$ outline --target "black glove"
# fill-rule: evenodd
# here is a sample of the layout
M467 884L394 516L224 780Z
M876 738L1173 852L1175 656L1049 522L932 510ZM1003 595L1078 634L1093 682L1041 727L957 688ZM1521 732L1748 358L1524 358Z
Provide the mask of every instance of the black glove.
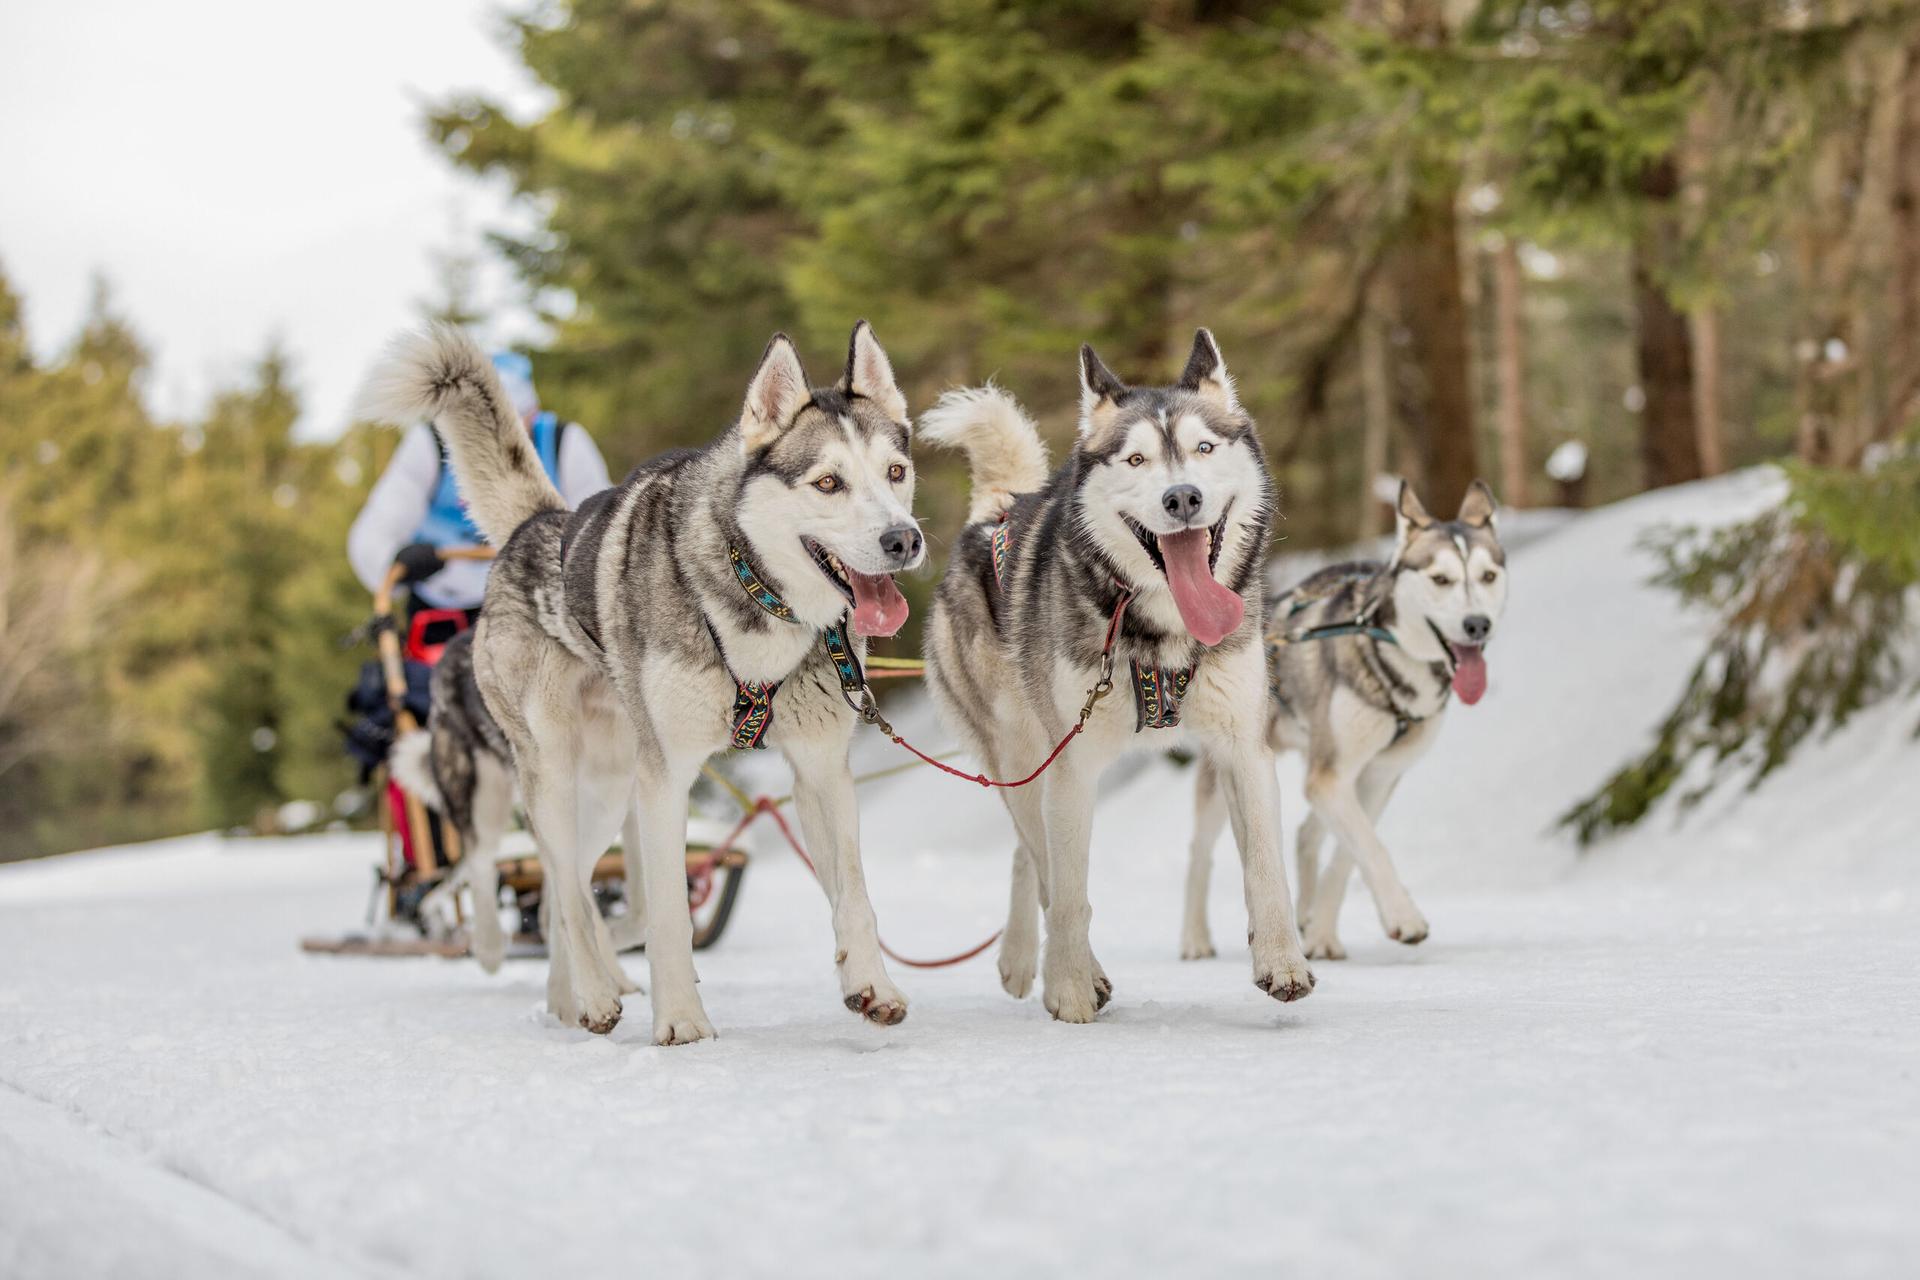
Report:
M396 561L405 571L402 582L408 584L417 583L433 576L445 567L445 562L435 547L426 543L413 543L403 548L396 556Z

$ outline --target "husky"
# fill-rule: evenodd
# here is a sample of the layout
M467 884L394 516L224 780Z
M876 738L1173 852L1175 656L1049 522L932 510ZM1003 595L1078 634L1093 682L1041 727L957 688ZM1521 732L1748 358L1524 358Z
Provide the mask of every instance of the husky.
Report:
M1095 784L1108 765L1130 748L1162 750L1188 735L1219 764L1243 857L1254 982L1282 1002L1306 997L1314 983L1296 932L1280 849L1277 784L1266 734L1266 673L1260 642L1262 567L1276 497L1252 420L1241 408L1217 344L1203 328L1175 386L1135 388L1119 380L1088 345L1080 351L1081 413L1071 456L1051 477L1035 425L1012 398L993 386L948 393L921 422L924 438L965 450L971 466L971 507L932 607L926 645L931 689L948 724L1001 781L1025 777L1079 720L1085 727L1031 785L1001 790L1018 834L1007 924L998 960L1002 986L1018 999L1031 992L1039 956L1039 911L1046 910L1043 1004L1059 1021L1089 1023L1111 998L1113 985L1089 947L1088 863Z
M459 838L462 855L444 890L453 896L467 889L472 903L471 950L483 970L491 975L503 964L508 938L500 923L497 865L501 842L514 820L516 788L510 744L486 707L474 673L472 630L460 632L446 645L434 669L430 687L432 708L427 729L404 734L394 745L390 768L401 785L452 826ZM641 866L631 813L623 833L627 911L596 938L612 943L601 958L625 993L633 990L612 953L645 944Z
M856 719L849 690L864 687L865 638L897 632L909 610L891 576L924 561L924 538L910 511L914 492L907 407L883 348L864 321L853 329L843 375L831 388L812 390L792 341L774 336L750 381L738 420L706 447L662 454L570 513L535 458L485 356L460 332L442 326L401 341L368 390L378 417L433 420L447 443L462 493L481 529L499 548L473 644L475 681L509 744L550 890L548 1007L563 1021L605 1034L622 1016L617 982L596 959L596 913L587 886L593 862L633 811L642 859L654 1042L689 1044L715 1034L695 986L683 864L690 789L704 760L724 748L778 747L792 766L800 820L832 909L839 983L845 1006L878 1025L898 1024L909 1007L885 969L861 866L857 810L848 754Z
M1375 826L1400 777L1433 745L1453 695L1470 706L1482 697L1488 680L1484 651L1506 606L1507 576L1492 490L1475 480L1452 522L1433 519L1406 482L1398 490L1395 546L1389 561L1345 563L1322 570L1275 598L1266 632L1272 695L1267 731L1274 750L1305 752L1310 811L1297 836L1299 912L1308 957L1343 959L1337 917L1356 862L1389 938L1412 946L1428 937L1429 926L1401 881ZM1203 761L1196 783L1196 826L1190 853L1181 955L1190 959L1214 955L1207 919L1207 892L1212 850L1228 815L1217 770ZM1319 866L1319 849L1329 829L1339 844L1324 872Z

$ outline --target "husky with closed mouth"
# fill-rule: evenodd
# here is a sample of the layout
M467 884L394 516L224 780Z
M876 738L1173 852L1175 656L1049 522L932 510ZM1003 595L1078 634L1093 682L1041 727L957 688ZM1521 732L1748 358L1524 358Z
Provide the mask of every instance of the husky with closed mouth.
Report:
M508 938L500 923L498 861L501 842L513 823L516 790L510 745L487 709L474 673L473 632L467 629L448 642L434 668L431 684L432 709L427 728L407 733L394 744L390 764L395 779L458 832L462 854L453 874L433 894L470 892L472 908L469 930L472 954L486 973L497 972L504 960ZM601 959L624 993L635 989L620 969L614 953L644 944L643 878L633 814L629 814L623 829L627 912L595 935L602 946Z
M1061 1021L1088 1023L1111 997L1112 985L1090 948L1087 876L1095 784L1108 765L1132 747L1161 750L1188 736L1219 764L1243 855L1254 981L1278 1000L1307 996L1314 984L1297 936L1280 850L1277 785L1266 733L1266 672L1260 641L1261 575L1275 495L1252 421L1240 406L1213 336L1200 329L1180 381L1169 387L1129 387L1086 346L1079 355L1083 406L1071 457L1051 478L1036 428L1011 397L993 387L949 393L920 424L924 438L966 450L972 473L971 508L934 602L925 648L933 692L949 725L1000 780L1026 776L1070 730L1110 656L1113 695L1096 701L1082 731L1031 785L1001 791L1018 833L1009 917L998 960L1002 984L1016 998L1029 994L1039 959L1039 911L1046 909L1043 1003Z
M1308 757L1306 789L1311 808L1298 836L1299 914L1309 958L1344 959L1337 931L1339 911L1352 870L1358 864L1389 938L1414 945L1428 937L1428 924L1399 878L1375 825L1398 781L1435 741L1452 696L1472 706L1486 691L1485 650L1506 603L1507 577L1492 491L1476 480L1453 521L1435 521L1404 481L1398 491L1396 545L1390 561L1341 564L1319 571L1274 600L1266 634L1273 694L1268 733L1275 751L1300 750ZM1228 817L1217 771L1203 762L1196 785L1196 828L1191 850L1182 945L1183 959L1214 955L1206 912L1211 852ZM1330 830L1339 844L1324 872L1319 865L1319 847Z
M549 1006L561 1020L606 1033L621 1017L618 981L597 961L590 869L630 811L639 815L654 1041L678 1045L714 1035L695 985L684 863L689 791L704 761L725 748L779 747L793 768L799 817L832 909L841 998L858 1015L887 1026L904 1019L908 1003L886 973L863 876L849 746L856 719L845 692L860 682L865 638L897 632L908 611L891 575L923 562L923 538L911 514L914 486L907 407L885 353L864 321L854 328L843 376L830 389L811 389L792 341L776 334L752 377L738 421L706 447L663 454L570 513L535 458L485 356L459 332L441 327L402 342L370 390L378 417L435 420L476 523L499 548L474 642L475 680L508 741L551 893Z

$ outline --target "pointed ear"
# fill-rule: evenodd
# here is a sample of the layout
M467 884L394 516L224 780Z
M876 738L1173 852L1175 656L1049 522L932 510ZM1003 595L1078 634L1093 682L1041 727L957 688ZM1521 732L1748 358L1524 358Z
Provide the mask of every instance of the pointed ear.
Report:
M1089 344L1083 344L1080 351L1081 409L1080 430L1083 435L1090 433L1110 420L1117 402L1127 389L1125 384L1107 368Z
M1463 498L1457 517L1459 522L1475 527L1489 527L1494 523L1497 512L1497 504L1494 494L1484 481L1476 479L1471 485Z
M1227 412L1239 412L1239 407L1233 385L1214 337L1205 327L1196 331L1192 352L1178 384L1183 389L1197 393Z
M741 418L741 434L745 451L753 452L770 444L781 434L812 395L804 370L791 340L783 333L778 333L769 343L749 387Z
M851 336L847 364L840 390L875 401L895 422L907 423L909 419L905 398L899 389L888 357L876 339L868 322L862 318L856 325Z
M1434 522L1414 492L1411 485L1403 479L1400 485L1396 505L1397 537L1403 545L1411 532L1428 527Z

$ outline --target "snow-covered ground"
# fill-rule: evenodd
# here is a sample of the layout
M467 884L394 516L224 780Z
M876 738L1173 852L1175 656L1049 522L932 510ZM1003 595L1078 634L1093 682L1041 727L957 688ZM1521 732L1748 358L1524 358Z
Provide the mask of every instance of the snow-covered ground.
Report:
M1512 608L1491 652L1492 691L1449 723L1439 753L1408 780L1384 830L1435 932L1413 950L1380 938L1362 890L1348 899L1349 962L1321 964L1313 998L1280 1007L1250 986L1231 854L1213 886L1218 961L1176 961L1188 777L1156 760L1108 789L1096 834L1094 940L1117 995L1096 1026L1064 1027L998 992L991 961L899 977L915 1002L907 1024L883 1032L839 1008L825 906L792 857L763 842L730 934L699 963L718 1042L668 1051L650 1047L642 1005L607 1039L560 1027L543 1014L543 967L523 962L490 979L466 962L341 960L298 954L296 936L351 927L364 907L375 846L362 836L231 842L205 837L0 869L0 1276L1032 1275L1913 1275L1920 1259L1920 811L1912 702L1869 713L1752 796L1734 796L1581 857L1548 829L1552 818L1636 746L1682 682L1705 628L1646 587L1635 534L1657 521L1725 519L1765 501L1774 481L1757 472L1647 497L1576 519L1515 553ZM995 927L1005 893L1007 826L990 797L916 773L864 793L868 870L885 936L910 954L957 950ZM859 764L891 763L882 743L867 741ZM1288 825L1301 811L1291 766Z

